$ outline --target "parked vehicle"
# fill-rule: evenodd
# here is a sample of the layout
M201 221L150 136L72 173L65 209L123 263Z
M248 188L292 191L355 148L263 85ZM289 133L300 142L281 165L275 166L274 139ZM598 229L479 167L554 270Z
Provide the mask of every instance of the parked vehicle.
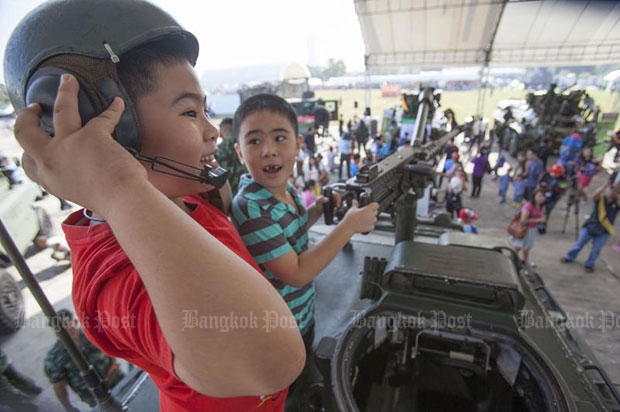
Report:
M494 132L503 149L515 156L517 152L537 145L544 137L551 138L553 150L557 150L565 137L577 131L583 133L584 131L591 135L596 135L596 124L592 123L586 124L581 114L580 100L584 90L566 90L558 94L548 92L532 92L527 94L525 99L510 99L499 101L497 109L494 113Z
M315 127L319 136L324 137L329 136L329 125L330 121L338 121L338 100L325 100L313 97L307 97L305 98L290 98L286 100L292 105L296 112L299 126L299 130L305 132L311 126Z
M537 118L535 113L524 100L507 99L499 102L497 110L494 113L494 134L497 138L503 150L507 151L513 156L527 145L532 143L525 133L524 125L532 129L536 123Z

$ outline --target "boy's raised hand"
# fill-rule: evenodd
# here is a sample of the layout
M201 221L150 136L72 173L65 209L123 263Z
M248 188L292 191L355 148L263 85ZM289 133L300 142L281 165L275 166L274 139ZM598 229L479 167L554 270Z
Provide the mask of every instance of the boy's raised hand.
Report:
M373 230L376 222L379 208L379 204L375 202L370 203L366 206L360 207L358 201L353 199L351 208L346 213L341 224L349 226L353 233L366 233Z
M39 127L42 110L38 104L34 104L21 111L16 120L14 130L15 136L24 150L22 160L23 168L28 176L53 194L91 209L98 210L97 203L119 190L119 183L131 176L142 176L146 179L146 171L129 152L113 140L112 133L124 109L123 101L117 97L108 109L82 127L78 107L78 99L79 83L72 75L62 75L54 107L53 121L55 133L53 139Z

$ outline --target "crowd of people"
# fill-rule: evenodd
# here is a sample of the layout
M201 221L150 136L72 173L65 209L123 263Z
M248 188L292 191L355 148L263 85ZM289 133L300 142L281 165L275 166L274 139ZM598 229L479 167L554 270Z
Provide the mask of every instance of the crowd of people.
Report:
M512 206L519 211L521 224L528 227L523 238L510 237L515 249L525 262L535 266L530 259L530 252L534 246L536 237L546 233L548 220L554 208L563 196L567 195L567 207L578 213L578 202L592 200L595 204L588 221L581 230L578 240L562 261L567 262L573 261L578 253L588 241L593 240L592 252L584 265L585 272L592 272L597 258L603 246L612 234L620 189L620 184L611 180L592 192L589 188L594 177L603 170L599 160L594 157L592 147L585 145L580 133L574 133L564 138L560 147L557 161L547 167L546 163L550 157L548 140L541 141L539 146L518 152L514 163L510 163L499 145L493 146L493 135L492 130L488 137L480 142L474 156L467 161L471 164L471 174L464 173L466 166L461 161L461 153L468 154L473 147L464 141L464 148L457 147L453 141L445 146L443 152L443 167L434 192L442 191L446 194L443 203L446 211L453 217L460 217L460 212L465 208L463 196L471 188L469 199L478 198L485 174L490 174L493 180L498 182L499 204L505 204L510 188L512 188ZM497 151L495 164L491 166L489 158L492 146ZM596 226L597 230L586 231L587 226ZM616 243L612 250L619 249Z
M546 233L548 220L559 201L566 195L569 209L576 202L600 199L596 191L590 193L589 187L594 177L603 170L600 161L594 157L592 147L586 144L580 133L576 132L565 137L561 144L557 159L554 157L550 138L544 138L535 146L519 152L513 162L508 161L507 155L494 140L493 130L486 130L480 116L473 116L472 127L464 131L468 138L463 139L461 148L453 140L444 147L442 155L434 160L441 170L433 191L433 210L437 210L438 205L443 207L450 216L469 228L471 223L463 218L462 210L468 210L478 217L470 208L466 208L467 200L479 198L486 175L498 184L499 203L504 205L511 191L511 205L521 213L521 220L529 229L524 239L510 238L516 250L525 262L535 266L530 257L530 252L535 244L536 236ZM407 142L407 136L400 138L400 130L395 121L391 123L386 140L380 135L374 135L365 140L357 137L358 123L365 121L355 116L349 122L338 139L338 150L336 155L333 146L329 147L328 155L337 160L337 167L332 159L327 169L326 182L337 172L339 181L353 177L362 165L377 162ZM593 271L593 260L584 265L586 271ZM310 187L316 190L318 180L313 176ZM298 187L305 193L310 192L307 184ZM496 152L495 163L490 161L491 152ZM620 129L614 131L614 135L620 140ZM613 139L608 150L615 148ZM613 245L614 251L620 247ZM370 154L363 158L364 153Z

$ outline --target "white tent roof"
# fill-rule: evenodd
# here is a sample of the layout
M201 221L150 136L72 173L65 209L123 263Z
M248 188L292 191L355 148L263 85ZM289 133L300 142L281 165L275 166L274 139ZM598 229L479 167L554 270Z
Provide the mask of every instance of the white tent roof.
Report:
M620 62L620 1L545 0L541 1L491 0L354 0L366 48L366 68L389 66L435 67L484 65L487 59L492 65L526 66L567 65L614 63Z

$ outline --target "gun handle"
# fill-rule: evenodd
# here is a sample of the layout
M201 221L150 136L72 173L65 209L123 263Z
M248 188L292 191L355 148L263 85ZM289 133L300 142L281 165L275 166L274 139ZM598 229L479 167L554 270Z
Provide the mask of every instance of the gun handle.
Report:
M335 201L331 187L324 187L322 193L329 201L323 204L323 210L324 220L326 225L333 225L334 219L333 213L335 205Z
M364 207L370 203L370 196L366 193L361 193L359 196L358 206L361 208L362 207ZM365 235L369 234L369 232L364 232L363 235Z

